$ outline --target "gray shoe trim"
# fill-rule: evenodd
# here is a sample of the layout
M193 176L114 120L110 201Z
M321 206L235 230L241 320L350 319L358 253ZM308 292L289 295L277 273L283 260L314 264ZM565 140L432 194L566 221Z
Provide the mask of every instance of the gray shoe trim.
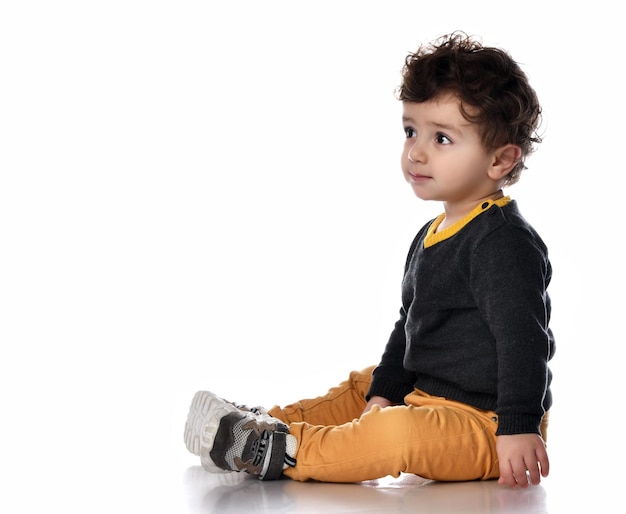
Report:
M259 475L259 480L273 480L279 478L282 474L286 451L286 440L287 432L273 431L271 438L272 440L270 450L270 455L268 460L267 467L263 474Z

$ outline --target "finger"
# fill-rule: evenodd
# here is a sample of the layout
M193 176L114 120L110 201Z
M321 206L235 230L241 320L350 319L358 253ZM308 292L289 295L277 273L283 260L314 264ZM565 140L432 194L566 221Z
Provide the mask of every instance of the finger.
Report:
M543 449L537 452L537 458L541 468L541 473L543 477L547 477L549 473L550 467L549 459L546 451Z
M513 474L512 467L511 469L510 463L506 463L506 465L500 465L500 476L498 482L500 485L504 485L512 487L515 487L517 484L516 480Z
M528 477L526 471L527 471L527 467L523 461L520 462L513 465L513 472L517 485L522 488L527 488L529 485Z
M541 482L541 477L538 463L535 459L526 464L528 470L528 474L530 481L533 485L537 485Z

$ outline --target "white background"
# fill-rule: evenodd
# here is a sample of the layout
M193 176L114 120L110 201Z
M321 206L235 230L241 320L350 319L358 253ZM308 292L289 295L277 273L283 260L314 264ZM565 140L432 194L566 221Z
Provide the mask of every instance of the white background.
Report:
M624 298L620 184L624 173L621 17L608 1L552 7L546 2L291 1L239 2L125 0L101 2L4 2L0 7L0 365L2 499L15 511L33 512L33 502L73 509L133 511L151 505L179 508L178 487L185 469L196 462L186 451L181 436L189 400L197 389L208 389L235 401L269 406L319 394L346 377L350 370L376 363L398 314L402 266L414 232L441 209L416 199L402 178L399 165L403 137L399 103L394 96L405 55L416 47L456 28L481 37L486 45L506 47L526 71L544 106L543 141L518 184L507 190L549 244L553 266L553 329L557 340L551 444L554 476L573 474L583 483L605 477L607 464L618 457L623 375L620 363Z

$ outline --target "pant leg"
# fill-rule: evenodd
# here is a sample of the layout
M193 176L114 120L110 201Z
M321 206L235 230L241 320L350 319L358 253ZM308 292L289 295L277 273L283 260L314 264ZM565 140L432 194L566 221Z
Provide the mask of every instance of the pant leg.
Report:
M312 399L304 399L284 407L276 406L269 410L270 415L288 424L296 422L305 422L311 425L332 426L339 425L360 417L367 403L365 399L371 383L374 365L361 371L354 371L350 373L349 378L337 386L330 389L325 395Z
M391 475L397 476L402 472L415 474L425 478L443 481L459 481L495 478L499 474L495 446L496 416L494 412L481 411L463 404L416 391L405 398L407 405L373 409L359 418L337 425L312 424L305 422L290 422L289 429L298 441L297 466L285 470L285 475L298 481L315 480L329 482L357 482Z
M332 482L355 482L383 477L389 475L398 476L400 472L410 473L434 480L454 481L498 478L499 472L495 445L497 424L497 415L490 411L482 411L461 403L432 396L417 390L405 397L406 406L389 407L382 409L375 407L365 415L361 416L375 365L360 371L353 371L347 380L318 398L299 401L282 408L276 406L269 413L287 423L298 442L297 465L284 471L286 476L296 480L316 480ZM545 414L541 427L543 439L547 439L548 413Z

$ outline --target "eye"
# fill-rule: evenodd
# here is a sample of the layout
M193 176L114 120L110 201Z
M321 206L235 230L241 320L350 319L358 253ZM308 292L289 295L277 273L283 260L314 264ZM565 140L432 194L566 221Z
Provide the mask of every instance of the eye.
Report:
M438 133L435 139L438 144L447 145L451 144L452 142L450 138L444 134L440 133Z
M411 127L405 127L404 130L405 134L407 138L412 138L416 136L416 134L415 130Z

